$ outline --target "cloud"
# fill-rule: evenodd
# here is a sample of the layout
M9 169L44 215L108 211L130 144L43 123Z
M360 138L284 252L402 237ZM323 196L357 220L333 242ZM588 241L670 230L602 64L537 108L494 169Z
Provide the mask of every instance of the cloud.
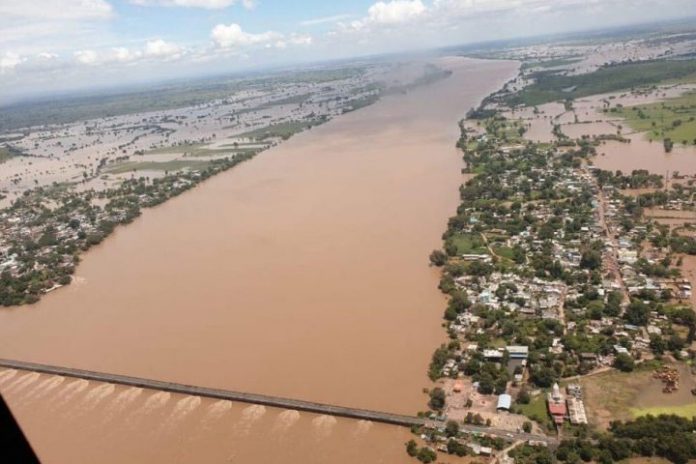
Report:
M40 0L18 1L9 0L0 2L0 17L7 18L21 18L33 20L42 20L42 19L54 21L61 20L75 20L104 19L113 16L113 9L111 5L104 0Z
M381 26L394 26L409 23L421 17L425 16L428 10L421 0L391 0L387 2L380 1L370 6L367 12L367 16L359 20L353 21L347 24L339 23L339 26L344 30L362 31L368 29L377 29Z
M291 34L287 39L279 40L273 45L277 48L281 48L282 49L287 48L288 45L307 46L312 45L313 39L310 35L300 34Z
M10 70L12 70L26 59L17 54L12 52L6 52L0 59L0 75Z
M141 6L155 6L178 7L182 7L199 8L213 10L225 9L237 3L237 0L130 0L130 3ZM241 2L244 7L248 9L254 8L256 2L253 0L242 0Z
M58 58L58 55L54 53L46 52L41 52L36 55L37 58L45 60L53 60Z
M73 53L74 57L79 63L89 65L97 63L99 56L94 50L80 50Z
M147 60L167 61L179 59L186 53L185 49L174 43L165 41L161 39L155 39L145 43L141 49L131 49L124 47L115 47L108 49L96 51L89 49L76 51L72 54L77 62L84 65L103 65L115 63L130 63Z
M141 51L133 51L125 47L116 47L112 49L112 54L113 60L118 62L125 63L131 62L140 59L143 55Z
M289 39L289 42L294 45L310 45L313 43L313 39L310 35L302 34L292 34Z
M157 39L146 43L144 50L144 55L149 57L166 58L175 58L181 55L182 49L176 44L159 39Z
M344 20L348 19L353 15L347 14L340 14L336 15L310 19L299 22L301 26L310 26L329 23L335 23Z
M253 45L263 45L272 43L283 38L282 34L272 31L256 34L244 32L238 24L233 23L228 25L220 24L216 25L211 32L211 37L217 46L223 48L230 48L243 47Z
M368 9L368 21L378 24L395 24L409 21L420 16L427 10L421 0L393 0L388 2L381 1L374 4Z

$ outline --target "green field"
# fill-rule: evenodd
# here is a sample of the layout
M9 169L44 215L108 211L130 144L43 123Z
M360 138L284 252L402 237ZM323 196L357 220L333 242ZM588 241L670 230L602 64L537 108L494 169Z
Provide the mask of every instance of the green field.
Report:
M529 404L524 404L516 403L515 407L517 412L540 424L545 427L550 423L550 419L546 403L546 395L542 393L531 398Z
M624 118L632 129L639 132L645 132L650 139L660 141L668 137L676 143L696 145L696 92L692 92L682 96L657 103L627 107L612 108L609 114L615 114Z
M244 147L241 143L236 149L233 144L228 144L224 145L220 148L209 148L204 144L192 143L194 144L184 144L167 147L158 148L146 151L143 155L178 154L183 154L192 157L200 157L226 155L255 153L261 149L259 148Z
M672 80L690 79L696 77L696 60L688 60L676 61L660 60L637 63L628 63L604 67L591 73L569 76L565 76L553 71L540 71L531 75L536 81L520 91L505 98L506 102L511 105L523 105L532 106L559 100L572 99L644 86Z
M507 259L512 260L514 257L514 253L513 249L502 245L492 244L491 247L492 249L497 255Z
M630 408L631 414L635 417L644 416L649 414L655 416L662 414L672 414L688 418L696 417L696 402L678 406L662 406L654 407L634 408Z
M256 129L238 135L239 138L247 138L257 140L263 140L274 137L279 137L283 139L287 139L293 135L322 122L318 120L301 121L292 121L275 124L269 126Z
M458 254L488 254L488 251L482 238L477 234L453 234L448 240L456 246Z
M146 161L141 162L135 161L131 161L119 163L115 163L106 167L104 171L113 174L120 174L138 171L176 171L184 169L201 169L206 167L211 162L207 161L187 160L173 160L164 162Z

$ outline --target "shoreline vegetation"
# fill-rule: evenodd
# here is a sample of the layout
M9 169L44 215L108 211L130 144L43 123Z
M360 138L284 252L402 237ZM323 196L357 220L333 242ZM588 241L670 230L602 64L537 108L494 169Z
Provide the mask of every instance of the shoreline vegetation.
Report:
M0 248L0 306L10 307L36 303L45 294L71 283L73 275L83 253L104 240L120 225L125 225L136 219L144 209L156 206L194 187L209 178L225 171L298 133L329 121L329 117L319 116L309 120L286 122L254 129L238 135L236 139L253 141L231 143L220 148L210 148L205 145L209 140L177 144L110 160L103 159L92 178L99 180L104 174L133 176L103 190L79 190L75 188L79 183L60 183L28 189L7 208L0 210L0 230L4 235ZM391 89L377 88L369 96L345 99L342 115L376 103L381 96L390 93L401 93L449 77L452 72L427 64L424 75L407 85L402 85ZM150 156L149 161L140 161L144 156L172 152L183 153L187 158L160 162ZM34 106L29 105L30 110L27 117L33 117ZM5 160L5 151L0 151L0 163Z
M449 298L443 322L449 340L434 351L427 375L437 384L427 390L429 411L418 413L447 424L413 429L423 446L413 439L406 444L406 453L424 463L435 462L440 454L485 457L504 452L519 463L586 462L609 463L631 458L656 456L680 464L696 457L696 420L688 417L696 402L687 391L678 395L685 403L660 408L660 399L679 390L679 378L691 385L682 371L695 362L696 352L690 348L696 337L696 317L691 302L691 284L681 274L683 258L696 255L696 236L693 225L671 228L644 214L648 207L694 211L695 180L676 174L668 190L665 177L641 169L627 173L602 170L593 165L602 137L571 138L558 133L550 144L525 140L526 125L502 115L506 109L524 103L530 105L560 100L571 106L574 98L696 75L696 59L664 65L665 61L613 65L585 75L557 77L552 72L514 94L505 89L489 95L459 123L461 135L456 145L461 151L468 180L460 188L460 204L443 235L443 247L429 254L431 265L441 268L440 290ZM657 389L648 406L632 407L633 418L598 420L603 413L596 398L582 396L587 391L596 395L604 372L620 372L632 377L643 371L641 389ZM522 431L558 435L559 447L511 438ZM691 94L671 105L652 104L662 112L691 109ZM464 424L495 428L498 436L470 432ZM510 439L500 438L500 431L508 430ZM626 108L625 112L649 111ZM630 77L638 69L646 72Z

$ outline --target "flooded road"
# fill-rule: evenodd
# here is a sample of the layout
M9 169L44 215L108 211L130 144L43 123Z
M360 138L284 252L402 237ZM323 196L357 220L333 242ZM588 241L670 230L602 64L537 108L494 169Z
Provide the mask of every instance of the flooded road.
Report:
M35 306L0 311L0 357L373 409L412 414L426 405L421 389L429 384L425 375L431 351L445 339L440 323L445 300L437 289L438 271L427 266L428 253L440 245L440 236L457 205L461 160L454 146L458 136L457 119L516 73L516 63L449 59L442 63L455 71L450 78L392 97L302 134L152 210L87 254L78 269L75 283L50 295ZM221 418L206 422L209 402L148 392L118 400L123 391L64 381L45 391L59 381L32 377L15 386L22 373L0 385L44 462L355 462L406 462L403 443L409 436L405 429L332 418L238 405L221 406ZM34 389L45 396L23 401Z

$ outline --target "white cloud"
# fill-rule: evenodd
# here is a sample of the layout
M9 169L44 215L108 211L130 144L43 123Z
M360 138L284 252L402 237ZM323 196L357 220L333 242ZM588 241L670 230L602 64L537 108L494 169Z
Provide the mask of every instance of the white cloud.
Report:
M60 20L71 20L102 19L111 17L113 13L113 9L111 5L104 0L3 0L0 4L0 17L21 18L36 20L44 19L53 21Z
M97 53L93 50L80 50L73 53L76 60L80 63L84 64L89 65L97 63L99 57Z
M349 24L339 23L339 26L345 31L363 31L367 29L377 29L381 26L395 26L405 24L426 16L428 10L421 0L391 0L387 2L381 0L369 7L366 17L361 19L352 21Z
M45 60L53 60L58 58L58 55L54 53L46 52L41 52L36 55L37 58Z
M266 45L278 40L282 40L283 35L276 32L269 31L262 33L256 34L244 32L238 24L233 23L228 25L220 24L216 25L211 32L211 37L218 47L225 48L243 47L253 45Z
M129 63L147 60L169 61L177 59L181 57L185 54L186 50L179 45L159 39L155 39L145 43L142 49L131 49L124 47L115 47L97 51L89 49L74 52L73 56L78 63L85 65L103 65L115 63Z
M301 26L312 26L322 24L331 23L335 23L344 20L348 19L353 15L347 14L340 14L336 15L310 19L299 22Z
M176 44L159 39L145 43L144 54L149 57L166 58L176 58L181 55L182 49Z
M421 0L393 0L388 2L381 1L374 4L368 9L368 21L378 24L394 24L406 22L414 19L420 16L427 10Z
M313 40L310 35L298 34L292 34L287 38L282 40L278 40L274 45L276 48L285 49L288 45L307 46L312 44Z
M178 7L186 7L207 9L211 10L224 9L229 7L237 3L237 0L130 0L131 5L132 4L143 6L155 6ZM242 0L241 2L244 7L251 10L255 5L255 0Z
M15 53L11 52L6 52L0 59L0 75L7 71L12 70L26 59Z
M310 45L313 43L313 39L310 35L304 34L292 34L288 40L291 44L296 45Z
M113 59L115 61L125 63L134 61L142 57L142 52L138 51L132 51L125 47L116 47L112 49Z

